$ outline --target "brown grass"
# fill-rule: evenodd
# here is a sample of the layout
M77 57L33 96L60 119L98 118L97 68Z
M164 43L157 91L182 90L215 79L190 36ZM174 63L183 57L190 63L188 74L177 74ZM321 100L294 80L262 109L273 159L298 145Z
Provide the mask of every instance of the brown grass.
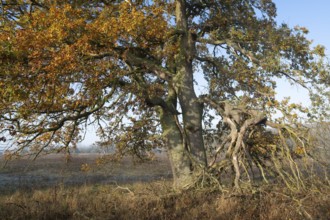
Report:
M26 183L8 191L2 188L0 199L0 219L110 219L238 219L329 219L330 213L330 185L316 183L309 185L307 191L292 192L278 184L264 186L250 189L242 193L234 193L230 188L223 191L212 189L191 190L179 193L172 191L170 178L161 175L168 171L169 167L165 160L143 164L134 163L128 160L126 162L109 164L97 171L86 173L80 171L80 165L88 161L93 163L92 157L85 158L81 155L72 165L65 165L56 155L54 161L48 159L42 160L26 169L24 164L28 161L14 162L0 172L1 175L33 175L30 179L26 179ZM64 176L67 180L73 178L81 180L72 185L64 181L42 183L43 187L39 186L36 181L30 184L30 182L36 173L49 175L51 179L53 175ZM106 181L95 178L101 174L109 178L113 175L127 175L128 183L117 181ZM131 178L137 175L146 177L141 179ZM159 180L153 180L152 175L156 176ZM86 175L90 177L90 181L86 181ZM18 172L24 167L25 172ZM65 171L64 166L69 166Z
M328 219L330 212L329 190L314 188L314 191L299 193L286 192L277 186L270 187L247 194L237 194L206 190L188 191L179 194L172 192L169 181L157 181L149 183L138 183L122 185L99 185L72 187L56 186L45 190L19 191L13 194L0 197L0 216L4 219Z

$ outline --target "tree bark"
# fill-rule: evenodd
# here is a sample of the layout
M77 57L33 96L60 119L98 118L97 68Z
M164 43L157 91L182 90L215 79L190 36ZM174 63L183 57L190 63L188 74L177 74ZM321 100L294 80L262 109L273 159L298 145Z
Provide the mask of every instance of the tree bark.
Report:
M191 161L186 146L181 126L178 122L176 112L172 111L168 108L160 108L160 119L163 132L163 138L165 139L165 143L167 147L169 160L170 160L174 182L174 189L181 190L188 187L192 184L193 180L191 170ZM173 107L173 109L176 109L177 96L174 90L170 89L166 103L168 107Z
M176 17L177 27L181 34L179 42L180 46L178 53L176 56L176 62L177 72L173 82L176 89L181 107L184 127L184 134L187 141L187 145L190 152L191 157L194 166L199 165L206 166L207 164L205 148L202 133L202 118L203 108L198 99L195 93L193 81L193 67L192 63L195 53L195 44L194 33L189 30L186 13L185 2L184 0L178 0L176 3Z
M176 20L179 37L179 49L174 59L175 71L175 75L169 84L169 91L167 95L166 104L162 105L158 105L160 110L159 113L163 132L163 136L166 145L174 179L174 189L181 190L193 186L200 169L206 167L207 164L206 155L202 133L202 118L203 108L198 99L195 93L193 81L193 66L192 61L195 54L195 42L193 38L193 33L190 33L186 16L185 1L176 0ZM177 104L179 102L182 113L183 127L179 122L178 117Z

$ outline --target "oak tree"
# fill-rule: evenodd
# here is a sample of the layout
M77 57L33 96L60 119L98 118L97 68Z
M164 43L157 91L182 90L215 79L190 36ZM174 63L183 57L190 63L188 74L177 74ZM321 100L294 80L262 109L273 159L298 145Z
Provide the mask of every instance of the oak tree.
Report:
M180 189L220 179L225 171L233 174L234 186L239 187L242 181L251 179L257 170L266 183L270 175L279 176L287 184L303 185L293 158L295 154L308 155L309 148L308 129L300 116L311 119L327 115L327 87L330 81L323 46L312 47L312 42L306 38L307 29L299 26L292 28L285 24L276 24L276 5L270 0L171 0L167 1L121 0L64 1L44 0L2 0L0 7L1 18L0 51L0 126L1 140L13 144L8 157L26 152L35 155L45 152L62 151L69 153L83 138L88 126L96 126L102 144L116 146L116 155L132 154L142 158L153 148L164 147L171 163L175 188ZM301 105L292 103L287 99L281 101L275 99L277 82L284 79L307 90L311 94L314 109L309 109ZM291 171L285 171L283 164L287 165ZM276 131L269 131L270 126ZM288 139L295 144L290 145Z

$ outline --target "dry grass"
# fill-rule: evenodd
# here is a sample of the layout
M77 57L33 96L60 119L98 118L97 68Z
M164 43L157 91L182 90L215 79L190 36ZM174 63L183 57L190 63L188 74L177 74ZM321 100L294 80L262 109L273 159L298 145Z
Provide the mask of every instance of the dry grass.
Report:
M53 160L49 158L38 162L26 169L26 161L14 162L0 172L1 175L13 176L20 175L30 175L25 184L15 185L16 189L6 190L2 189L0 197L0 219L111 219L238 219L329 219L330 213L330 189L329 185L314 181L314 184L310 184L307 191L292 192L278 184L253 188L238 194L229 189L222 191L211 189L194 190L177 193L172 191L171 180L161 175L170 170L167 162L161 159L157 162L142 164L136 164L128 160L118 164L108 164L100 170L86 173L80 171L80 166L88 161L92 163L93 156L86 158L82 156L78 157L72 164L64 165L62 160L56 156L52 156ZM68 181L52 181L45 183L32 181L36 174L43 175L48 174L49 178L56 176L66 179ZM102 178L114 178L115 175L128 176L122 181L106 181ZM145 176L141 179L133 178L139 176ZM152 175L159 179L154 181ZM104 175L101 179L97 175ZM69 184L72 179L77 180ZM90 180L86 181L87 176Z
M328 219L330 212L329 189L314 187L314 191L299 193L285 192L282 188L275 186L266 188L247 194L235 194L209 190L187 191L179 194L172 192L169 181L156 181L149 183L138 183L122 185L98 185L74 187L58 186L43 190L19 191L13 194L0 197L0 216L4 219Z

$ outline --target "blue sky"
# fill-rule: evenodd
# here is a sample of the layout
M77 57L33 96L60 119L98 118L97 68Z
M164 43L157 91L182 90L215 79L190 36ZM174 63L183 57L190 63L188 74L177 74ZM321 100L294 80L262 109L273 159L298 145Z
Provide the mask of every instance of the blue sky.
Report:
M277 19L278 23L287 23L291 27L298 25L303 26L309 29L308 39L314 40L314 44L321 44L328 48L325 53L330 57L330 0L272 0L277 6ZM280 83L278 86L278 98L282 98L286 96L291 96L291 100L295 102L300 102L308 105L309 101L307 92L294 86L290 86L288 83ZM87 135L86 139L83 143L83 145L88 145L94 142L95 138L95 134L93 134L93 128L88 132L91 135Z
M291 28L297 25L305 27L309 29L308 39L314 40L314 44L321 44L330 49L330 0L272 0L277 6L277 20L278 24L287 23ZM289 83L281 82L278 86L278 98L290 96L292 101L308 105L309 103L308 93L303 89L299 88L295 86L290 86ZM87 135L86 140L82 144L86 146L92 144L95 139L91 128L89 133L93 135ZM330 51L328 50L325 52L330 56Z
M329 26L330 18L330 0L273 0L277 7L277 19L278 24L287 23L291 28L297 25L305 27L309 30L308 39L313 40L313 45L321 44L327 48L326 53L330 58L330 24ZM293 102L303 103L305 106L310 104L307 91L303 89L296 86L290 86L289 83L282 82L278 86L277 90L278 98L289 96Z
M280 24L283 22L289 24L290 27L294 27L296 25L303 26L309 29L310 33L308 35L309 39L314 40L314 43L321 44L325 46L330 49L330 1L328 0L273 0L277 7L277 20ZM330 50L327 50L327 54L330 54Z

